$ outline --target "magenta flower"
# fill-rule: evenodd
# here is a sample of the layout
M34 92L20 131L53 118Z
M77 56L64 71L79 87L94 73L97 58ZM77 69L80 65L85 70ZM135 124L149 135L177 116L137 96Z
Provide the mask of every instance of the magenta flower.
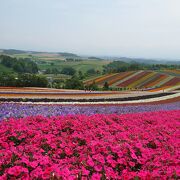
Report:
M93 180L101 180L101 176L103 175L95 173L94 173L91 178Z
M88 165L92 167L94 166L94 163L91 157L89 155L87 162Z
M21 166L15 166L8 169L8 174L13 176L18 177L19 175L26 174L28 173L28 169L25 168Z
M119 115L115 114L109 115L101 115L97 114L89 116L83 115L56 116L52 117L35 116L18 119L13 118L0 122L0 180L13 179L64 179L73 180L78 178L83 180L88 179L140 179L144 180L151 179L178 179L180 175L179 166L179 143L180 110L168 111L130 114Z

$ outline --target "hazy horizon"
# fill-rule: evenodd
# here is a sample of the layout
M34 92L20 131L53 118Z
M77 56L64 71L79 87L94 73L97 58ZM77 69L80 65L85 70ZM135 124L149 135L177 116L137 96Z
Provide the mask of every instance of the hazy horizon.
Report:
M68 52L80 55L101 56L131 57L161 59L180 59L180 13L179 9L180 5L180 0L97 0L31 0L27 1L21 0L0 0L0 49L14 49L34 51L61 52Z

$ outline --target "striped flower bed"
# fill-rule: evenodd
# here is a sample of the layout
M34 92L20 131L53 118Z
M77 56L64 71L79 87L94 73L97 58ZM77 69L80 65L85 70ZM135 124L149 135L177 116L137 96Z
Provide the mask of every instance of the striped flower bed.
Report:
M130 88L135 88L140 84L147 81L148 79L154 75L154 72L149 72L141 78L138 78L140 79L134 82L127 86Z
M107 74L109 75L105 75L92 80L88 81L85 82L85 85L87 85L91 84L95 82L96 83L100 83L110 77L112 77L116 75L117 74Z
M131 71L127 72L124 72L113 74L106 75L95 79L94 80L86 81L85 83L86 85L91 84L94 82L99 86L102 87L106 81L107 83L108 81L109 86L113 88L154 88L168 86L173 86L178 85L178 83L180 80L180 78L178 74L174 74L175 76L172 75L172 74L165 73L165 71L158 72L154 71ZM170 70L166 72L170 72L169 73L172 71ZM176 72L174 71L173 71L171 72Z
M103 86L105 82L108 82L109 85L111 85L110 82L111 81L118 78L119 77L125 73L117 73L119 74L114 74L114 76L111 76L107 78L102 81L97 83L97 85L102 86Z
M157 79L150 83L146 84L147 89L148 88L156 86L158 83L166 79L168 76L166 75L161 74Z
M142 78L144 76L149 74L149 72L143 72L145 71L142 72L131 78L126 81L119 84L118 83L118 87L126 87L130 85L132 83L138 80L140 79L138 78Z
M97 114L114 114L134 113L134 112L149 112L150 111L159 111L159 110L176 110L179 109L180 106L180 102L178 101L177 102L176 101L174 102L172 101L170 103L163 103L162 105L159 101L160 101L160 97L158 102L157 100L154 102L152 100L153 104L142 104L143 100L142 101L135 101L135 105L133 105L133 101L128 102L129 103L131 102L128 106L127 101L124 102L124 104L127 104L126 106L123 106L123 102L120 102L119 107L117 102L110 101L110 102L102 102L102 103L98 102L74 103L71 104L69 102L66 103L65 101L64 103L60 103L61 105L56 105L56 102L50 102L46 104L45 102L43 106L43 102L39 102L39 104L36 105L36 103L28 103L23 104L23 103L2 103L0 104L0 120L16 116L16 118L39 115L43 114L43 117L58 116L58 115L69 115L69 114L86 114L87 115ZM179 96L175 97L174 95L171 95L172 96L178 100ZM81 104L85 104L82 107ZM165 101L166 99L164 99ZM163 100L163 97L162 97ZM146 101L143 101L146 102ZM139 104L136 104L139 103Z
M124 72L124 73L118 76L116 77L118 78L111 79L108 84L113 86L114 83L118 83L117 82L122 80L131 75L135 73L136 72Z
M175 77L169 81L162 86L174 86L180 84L180 78L179 77Z
M159 74L157 73L153 75L153 76L143 83L140 83L142 84L137 87L141 88L148 88L148 84L151 84L152 83L163 76L161 75L163 74Z

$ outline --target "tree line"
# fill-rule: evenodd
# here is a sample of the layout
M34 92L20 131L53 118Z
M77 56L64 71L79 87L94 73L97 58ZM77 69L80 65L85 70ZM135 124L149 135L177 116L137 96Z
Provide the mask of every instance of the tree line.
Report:
M46 77L39 75L24 73L26 74L20 74L16 75L14 74L0 73L0 86L5 86L9 87L7 86L16 87L47 87L48 85L48 81Z
M121 61L114 61L110 63L109 64L104 66L103 68L103 72L104 74L109 73L116 73L129 71L144 70L156 70L173 69L179 69L180 67L180 65L176 65L172 64L173 65L165 64L146 64L134 62L129 63Z
M13 57L4 55L0 55L0 63L5 66L9 68L12 68L15 72L20 73L31 73L33 74L38 73L38 68L37 64L30 59L28 58L23 59L23 58L18 59Z

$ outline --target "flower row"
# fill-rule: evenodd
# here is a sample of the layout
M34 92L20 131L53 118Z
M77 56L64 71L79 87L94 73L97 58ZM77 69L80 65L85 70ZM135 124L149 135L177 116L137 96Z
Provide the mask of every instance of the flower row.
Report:
M84 114L88 115L97 114L123 114L141 112L148 112L164 110L178 110L180 106L180 102L175 102L173 103L162 104L150 105L130 105L124 106L110 105L106 106L102 105L95 106L97 105L91 105L93 106L87 105L82 106L74 105L69 105L65 106L61 105L48 105L20 104L6 103L0 104L0 120L7 118L14 117L18 118L30 116L42 115L46 117L63 115L76 114Z

